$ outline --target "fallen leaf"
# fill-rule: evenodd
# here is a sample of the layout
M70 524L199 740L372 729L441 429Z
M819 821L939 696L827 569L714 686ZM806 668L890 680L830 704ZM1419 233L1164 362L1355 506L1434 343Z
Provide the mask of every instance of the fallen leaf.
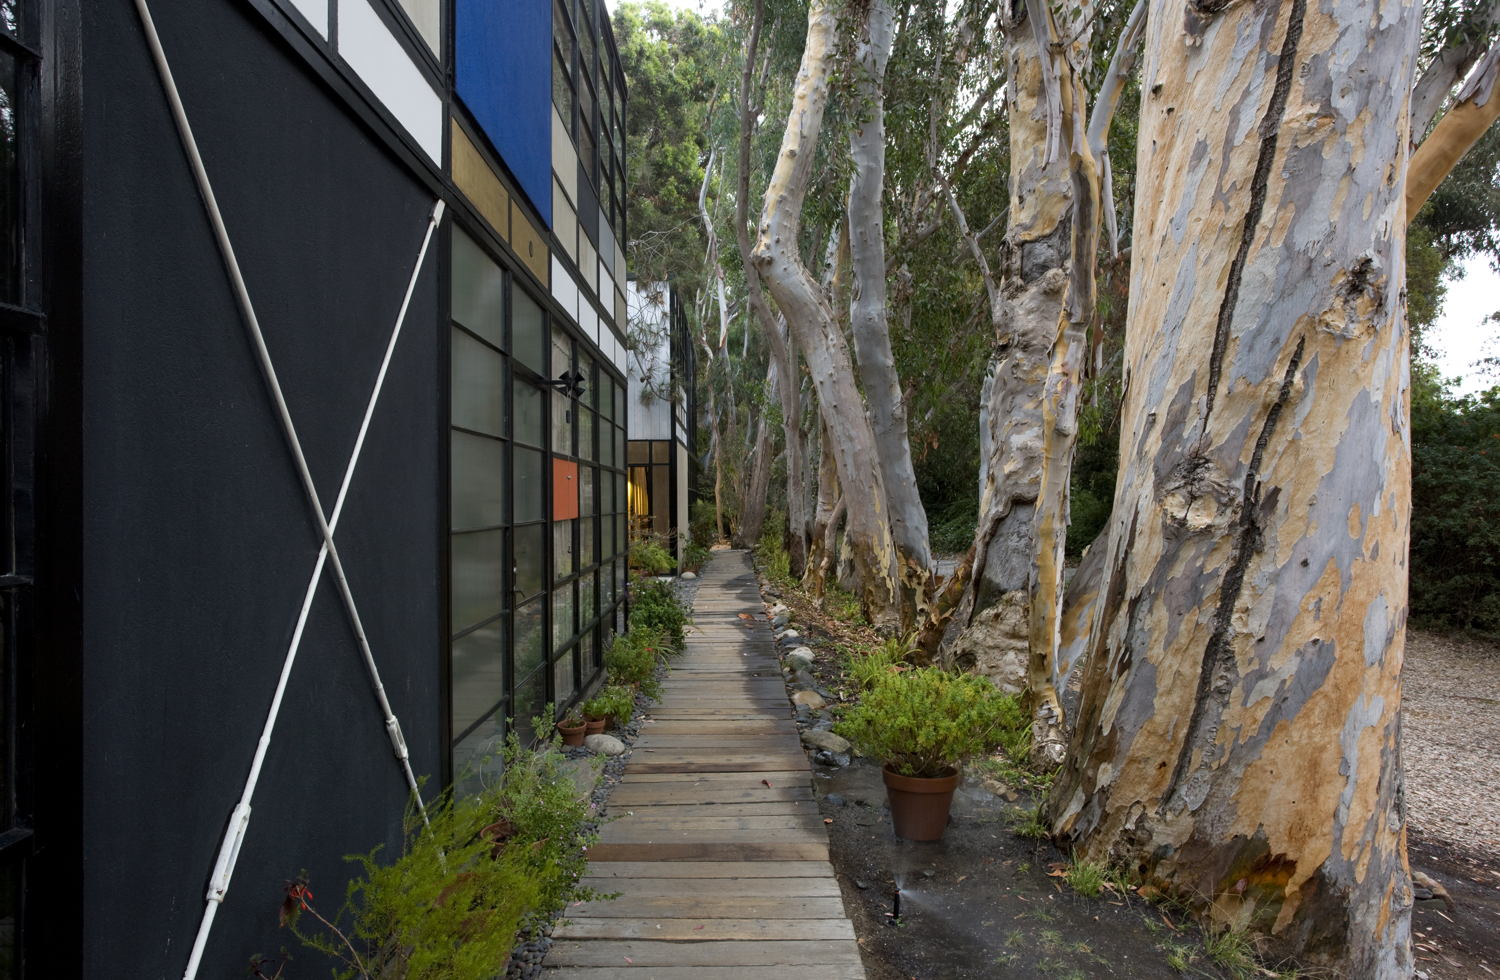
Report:
M742 612L737 615L742 620L752 620L753 617L747 613Z
M823 823L826 825L830 825L834 822L832 818L824 818Z
M633 965L634 961L631 957L626 956L623 957L626 962Z
M694 931L703 930L705 927L702 923L694 927Z

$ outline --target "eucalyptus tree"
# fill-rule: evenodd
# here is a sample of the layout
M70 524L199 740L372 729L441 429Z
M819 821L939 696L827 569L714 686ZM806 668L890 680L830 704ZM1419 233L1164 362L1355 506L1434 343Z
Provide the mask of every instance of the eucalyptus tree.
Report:
M1050 803L1054 830L1086 857L1110 860L1200 907L1217 924L1261 932L1271 951L1362 977L1409 976L1411 895L1406 863L1398 719L1405 616L1409 473L1407 338L1402 298L1409 108L1421 16L1415 0L1357 3L1191 4L1153 0L1147 30L1137 181L1153 193L1137 195L1119 477L1090 640L1079 720Z

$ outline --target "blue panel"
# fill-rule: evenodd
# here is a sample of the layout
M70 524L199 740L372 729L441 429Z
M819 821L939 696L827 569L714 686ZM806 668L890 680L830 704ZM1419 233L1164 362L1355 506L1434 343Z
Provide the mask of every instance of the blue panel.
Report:
M551 226L551 0L455 0L456 89L458 94L546 223Z

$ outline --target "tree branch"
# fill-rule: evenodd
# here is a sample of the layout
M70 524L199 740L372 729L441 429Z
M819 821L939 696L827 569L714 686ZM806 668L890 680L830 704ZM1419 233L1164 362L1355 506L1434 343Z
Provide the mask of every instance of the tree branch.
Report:
M1441 182L1500 115L1500 100L1496 91L1500 78L1500 42L1496 43L1471 72L1455 102L1413 154L1407 169L1407 221L1411 220Z

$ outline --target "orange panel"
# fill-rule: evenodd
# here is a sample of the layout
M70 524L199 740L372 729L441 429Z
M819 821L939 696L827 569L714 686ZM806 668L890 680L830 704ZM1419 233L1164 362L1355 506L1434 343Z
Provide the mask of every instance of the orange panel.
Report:
M552 521L578 518L579 514L579 501L580 497L578 471L578 463L554 458L553 465L553 486Z

